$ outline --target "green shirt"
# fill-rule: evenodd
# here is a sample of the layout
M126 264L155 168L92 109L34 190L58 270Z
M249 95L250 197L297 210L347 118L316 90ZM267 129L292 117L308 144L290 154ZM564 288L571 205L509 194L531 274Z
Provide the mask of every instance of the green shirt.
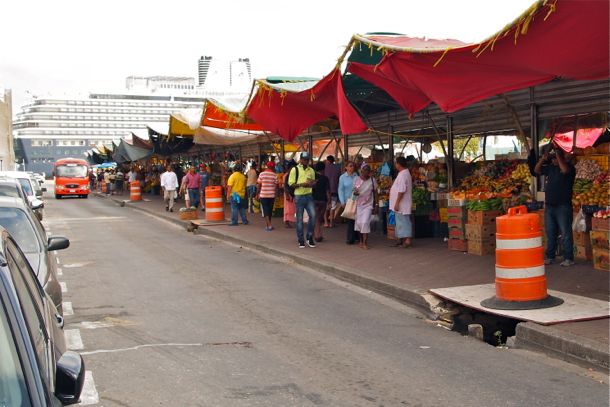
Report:
M300 164L295 168L298 169L298 179L296 179L296 172L294 167L290 172L288 183L291 186L298 184L303 184L309 181L315 180L315 173L314 169L309 165L306 169ZM310 194L312 194L312 187L296 187L295 190L295 196L300 196Z

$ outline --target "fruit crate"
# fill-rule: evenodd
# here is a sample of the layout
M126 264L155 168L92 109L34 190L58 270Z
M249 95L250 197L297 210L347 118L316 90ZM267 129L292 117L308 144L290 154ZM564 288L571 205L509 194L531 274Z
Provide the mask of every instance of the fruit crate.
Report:
M576 259L584 260L588 261L592 260L593 256L593 250L590 244L588 245L578 245L574 246L574 255Z
M467 218L467 211L466 207L448 207L447 210L447 215L448 219L461 219L465 221Z
M471 241L495 241L495 237L496 229L495 224L486 225L470 224L466 224L465 229L465 235L467 240Z
M465 199L448 199L448 207L461 207L466 206L468 201Z
M590 232L590 244L593 248L609 250L610 248L610 231L603 231L595 230Z
M454 227L450 227L449 230L449 238L456 239L464 239L466 238L465 231L463 228Z
M450 228L459 228L464 229L466 224L466 223L465 219L455 218L453 218L449 217L447 222Z
M593 265L596 270L605 271L610 271L610 256L608 250L604 249L593 249Z
M198 219L198 213L195 209L195 211L191 210L186 210L188 211L181 211L179 212L179 216L181 220L194 220Z
M477 255L481 256L495 254L495 240L488 241L474 240L468 240L468 245L467 250L469 254Z
M610 218L599 218L593 217L592 219L591 226L591 230L602 231L610 231Z
M583 246L591 243L589 232L573 232L573 239L574 245L579 245Z
M447 223L448 219L448 208L441 208L443 207L439 208L439 213L440 221L444 223Z
M462 239L449 239L448 242L448 246L449 250L465 252L469 251L468 250L468 243L466 240Z
M503 212L498 210L482 211L472 211L468 210L468 223L471 224L484 225L491 224L495 224L495 220L498 216L502 216Z

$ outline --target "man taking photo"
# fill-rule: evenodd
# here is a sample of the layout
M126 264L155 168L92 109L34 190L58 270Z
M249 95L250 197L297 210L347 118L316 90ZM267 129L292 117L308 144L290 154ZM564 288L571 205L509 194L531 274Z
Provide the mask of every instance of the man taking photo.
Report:
M545 265L553 264L556 253L559 234L562 238L563 260L560 265L566 267L572 266L574 262L572 226L572 219L573 215L572 200L573 187L576 173L575 168L571 161L571 154L567 154L560 148L552 143L536 164L534 171L537 175L545 175L545 230L547 237L547 247L545 253Z

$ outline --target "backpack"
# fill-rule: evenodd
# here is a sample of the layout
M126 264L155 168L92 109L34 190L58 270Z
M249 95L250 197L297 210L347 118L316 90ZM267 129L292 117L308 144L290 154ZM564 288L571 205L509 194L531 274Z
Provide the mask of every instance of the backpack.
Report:
M294 198L295 194L295 187L289 185L289 182L290 174L294 168L295 172L296 170L295 179L295 183L298 182L299 173L298 171L298 167L295 166L288 173L284 180L284 186L285 190L290 196Z

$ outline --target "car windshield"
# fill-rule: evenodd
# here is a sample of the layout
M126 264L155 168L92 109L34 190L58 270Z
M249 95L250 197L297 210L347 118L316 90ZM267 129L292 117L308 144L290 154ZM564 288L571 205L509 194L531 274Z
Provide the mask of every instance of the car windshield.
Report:
M33 194L32 186L30 180L28 179L23 178L19 178L18 181L20 184L24 192L27 196L32 196Z
M13 185L9 184L0 184L0 196L3 196L16 198L20 198L17 188L13 183Z
M87 167L83 165L71 164L67 164L65 165L61 165L56 167L56 177L77 178L82 178L87 177L87 171L88 173Z
M25 213L20 208L6 207L0 207L0 225L7 229L8 231L15 240L23 252L28 253L33 253L39 251L38 241L34 230Z
M7 318L5 309L0 301L0 359L2 362L0 364L0 406L15 406L28 407L32 405L28 394L23 372L19 359L10 327Z

